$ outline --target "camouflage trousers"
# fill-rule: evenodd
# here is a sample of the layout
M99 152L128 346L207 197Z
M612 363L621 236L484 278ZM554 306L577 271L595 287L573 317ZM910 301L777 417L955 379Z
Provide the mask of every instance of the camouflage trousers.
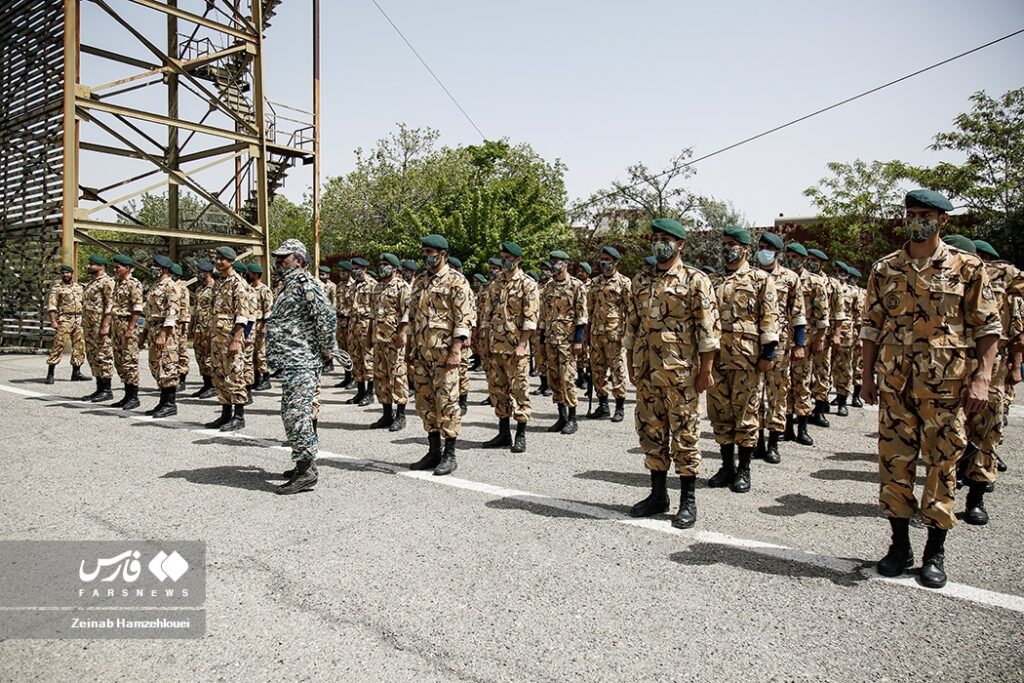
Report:
M81 366L85 361L86 352L81 314L57 314L56 319L57 325L50 353L47 360L47 365L57 365L61 358L67 345L71 343L71 364L76 367Z
M595 394L599 397L606 397L609 392L607 384L609 374L611 382L611 392L615 399L625 398L626 392L626 381L625 362L623 357L622 338L596 337L591 340L591 352L590 363Z
M863 364L862 347L856 341L853 348L852 372L853 376L853 383L856 385L860 385L863 371Z
M137 326L130 327L131 320L129 316L114 316L112 321L111 342L115 368L123 384L137 386L139 385L139 347Z
M788 406L791 389L791 368L792 362L790 349L777 347L775 357L775 363L764 379L766 385L764 393L766 405L758 412L762 417L762 425L770 431L781 432L785 431L786 417Z
M464 345L461 351L461 358L459 366L459 396L469 394L469 380L468 376L469 364L473 351L471 347Z
M813 365L812 354L809 347L803 359L793 359L790 364L790 386L787 403L787 415L808 416L812 413L811 392L811 385Z
M214 330L211 346L212 350L211 358L212 378L214 387L217 392L218 403L222 405L244 405L247 400L245 381L244 342L242 349L235 353L231 352L230 347L233 337L234 323L230 320L217 321L220 326Z
M312 419L318 421L321 413L322 404L321 397L321 388L319 379L318 379L315 390L312 403Z
M254 360L255 352L255 332L251 331L247 336L243 336L242 350L244 371L243 374L245 387L250 387L254 384L255 378Z
M458 389L459 379L458 368L448 369L446 365L448 353L446 349L421 349L415 354L413 364L413 376L416 392L416 409L422 420L425 432L440 432L444 438L455 438L459 436L461 425L461 415L458 403Z
M538 376L547 378L547 359L545 345L539 342L539 335L535 340L535 342L531 342L530 347L534 357L534 366L537 372Z
M544 355L547 363L547 375L548 385L552 392L552 400L557 405L563 405L568 408L576 407L578 403L577 389L575 385L577 370L577 361L571 340L548 337L544 343L545 349Z
M189 372L190 362L188 351L188 345L187 324L179 326L177 331L178 337L179 369L179 374L183 376L187 376Z
M486 329L478 329L474 331L474 349L479 357L481 365L486 373L489 377L489 372L491 357L489 346L489 335Z
M179 384L179 356L178 333L177 327L166 327L162 328L151 324L147 329L148 355L149 369L159 388L163 389L175 387ZM158 348L155 341L162 329L165 334L165 342L163 348Z
M107 379L112 377L113 371L113 356L112 343L110 335L101 335L100 331L102 327L102 316L85 315L83 319L83 328L86 354L92 375L98 379Z
M819 354L811 354L813 357L813 376L811 388L812 397L816 400L827 400L832 386L832 346L826 343L826 346L823 352Z
M515 354L495 353L491 355L492 380L488 385L490 399L498 418L512 418L516 422L527 422L531 414L529 394L529 362L528 355L518 359Z
M389 342L375 342L373 348L373 377L376 399L383 405L406 405L408 398L408 371L404 348L399 348Z
M879 432L878 459L880 486L879 503L884 516L892 518L911 518L920 513L926 526L949 529L955 525L953 510L956 465L966 446L965 418L959 399L921 399L911 396L909 389L902 392L879 391ZM919 505L914 490L919 458L925 468L925 480Z
M755 367L736 369L727 369L716 363L713 369L715 386L709 389L707 399L708 411L716 441L719 445L734 444L740 447L753 447L757 444L759 424L759 408L761 401L762 376Z
M832 357L832 383L835 388L837 395L840 395L849 397L853 389L853 345L849 346L837 346L833 348Z
M266 334L265 329L265 323L259 323L254 332L254 370L262 375L267 375L269 371L266 354L265 341Z
M338 316L338 323L336 331L336 341L338 349L342 351L348 352L348 348L349 332L348 327L349 325L347 317Z
M313 407L314 395L319 391L320 370L290 367L284 369L281 375L282 396L281 401L281 414L287 438L291 444L293 461L314 459L318 452L318 437L313 428Z
M353 366L353 379L358 382L372 381L373 369L372 345L369 338L369 330L368 323L352 319L349 325L349 353Z
M1008 414L1011 405L1015 402L1017 393L1016 390L1016 385L1006 385L1004 390L1003 409L1004 416Z
M677 476L696 476L700 472L701 454L697 447L699 434L698 396L695 389L693 375L681 377L676 373L657 370L637 377L636 391L635 426L641 448L645 455L645 467L651 471L668 472L673 461Z
M982 410L966 417L966 434L968 441L979 448L966 464L965 475L970 481L989 483L994 483L998 474L996 451L1002 440L1005 411L1006 378L1008 370L1005 360L1001 355L997 355L992 371L988 405Z
M212 377L211 354L211 329L206 326L196 326L193 331L193 350L196 362L200 370L201 377Z

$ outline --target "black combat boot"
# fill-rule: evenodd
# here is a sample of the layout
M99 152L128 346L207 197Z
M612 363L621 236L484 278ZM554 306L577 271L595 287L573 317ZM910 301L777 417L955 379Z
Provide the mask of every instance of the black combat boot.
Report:
M511 452L516 453L522 453L526 451L526 422L517 422L516 429Z
M797 435L795 439L796 443L807 446L814 446L814 441L810 436L807 428L809 420L809 416L798 416L797 419L798 428Z
M795 415L787 415L785 429L783 437L783 441L792 441L796 440L796 435L794 427L795 421Z
M276 489L276 493L283 495L294 494L310 489L318 482L318 471L312 459L304 459L296 462L294 475L287 482Z
M831 406L838 406L839 404L839 396L837 393L837 395L830 403Z
M624 414L625 398L617 398L615 401L616 405L614 413L611 418L611 422L617 423L622 422L624 418Z
M366 393L366 383L363 381L356 381L357 390L356 394L345 401L344 404L356 405L362 400Z
M510 418L506 417L499 419L499 432L495 437L481 444L483 448L504 448L512 445L512 439L510 431Z
M770 431L769 434L767 449L764 458L765 462L772 464L778 464L781 462L781 458L779 450L779 441L782 435L782 432L774 431Z
M221 407L221 416L217 419L204 425L204 429L218 429L228 423L232 418L232 404L223 404Z
M681 489L680 505L678 510L671 523L673 527L681 529L692 528L695 524L697 517L697 509L695 499L695 489L696 477L692 475L680 477Z
M941 588L947 584L947 576L944 570L944 543L948 530L929 527L920 573L920 582L923 586L931 588Z
M564 435L570 435L576 433L578 429L578 426L576 412L576 406L568 407L567 411L566 422L560 432Z
M102 379L97 378L95 378L96 386L95 390L91 393L87 395L81 397L79 400L83 402L91 402L93 398L101 393L102 383Z
M144 414L152 416L153 415L162 408L163 408L167 400L167 394L165 388L160 388L160 398L158 404L154 408L144 411Z
M853 392L852 397L850 401L850 406L856 408L863 408L863 402L860 395L861 391L861 385L855 384L853 388Z
M767 447L763 428L758 430L758 440L754 452L753 457L757 459L764 459L766 454Z
M233 416L224 424L220 428L220 432L226 432L235 431L242 429L246 426L244 413L245 409L245 404L234 405Z
M406 418L405 414L406 404L398 404L396 408L396 412L393 420L388 428L390 432L396 432L405 428L406 424Z
M545 378L542 388L541 393L542 396L548 397L552 396L552 391Z
M336 386L336 388L348 389L351 385L352 381L352 373L350 370L346 370L343 379Z
M745 493L749 492L751 484L751 478L750 465L754 449L751 447L744 447L740 446L738 456L738 466L733 480L730 485L730 490L735 493Z
M383 412L381 417L369 426L370 429L381 429L390 427L394 420L393 408L392 404L383 404Z
M473 354L471 358L471 364L468 370L474 372L481 371L481 357L477 354Z
M54 380L55 366L53 365L48 365L47 376L43 383L51 385L54 384Z
M120 407L124 410L132 410L139 407L140 403L138 397L138 385L125 385L125 397L124 402Z
M296 474L297 466L292 466L294 467L283 472L282 475L286 480L291 480ZM318 474L318 468L316 464L315 460L312 460L310 467Z
M258 391L263 391L271 389L272 387L269 376L269 374L260 374L255 385L254 389Z
M488 396L479 402L479 405L492 405L490 397Z
M540 386L530 394L533 395L548 395L548 387L547 380L546 376L542 376L540 380Z
M441 460L435 468L433 472L433 476L442 476L450 474L457 469L456 452L456 438L445 438L443 451Z
M838 403L836 405L837 408L836 413L837 416L844 417L850 415L847 406L847 395L837 395L837 399Z
M375 401L374 388L374 383L371 379L367 384L365 393L361 400L356 404L360 407L365 407L370 405Z
M179 382L176 388L177 391L182 391L182 392L186 390L186 381L187 375L183 374L179 376Z
M889 518L891 529L891 543L887 553L875 566L880 576L893 577L900 575L913 564L913 554L909 534L909 519L901 518Z
M90 402L98 403L108 401L113 399L113 394L111 390L111 383L112 379L108 377L98 380L101 384L99 393L93 396Z
M206 375L202 376L203 383L201 387L190 395L191 398L203 398L203 393L208 389L212 389L212 385L211 378Z
M827 401L817 400L816 399L814 411L808 420L808 424L819 427L828 428L830 425L828 421L824 416L827 411L824 409L828 407Z
M830 403L827 398L820 401L821 402L815 401L821 404L821 414L830 414L831 412Z
M554 433L561 432L565 426L567 421L567 412L565 406L561 404L556 404L558 412L558 418L556 422L545 430L550 433Z
M442 457L440 432L433 431L428 433L428 451L426 455L418 461L409 465L409 470L423 470L434 469L441 461Z
M968 524L980 526L986 525L989 521L989 515L984 505L984 498L986 483L980 482L968 481L969 486L963 519Z
M720 449L722 457L722 465L718 472L708 480L708 487L715 488L730 486L734 480L736 472L734 459L735 451L735 446L732 444L721 444Z
M163 407L151 415L154 419L158 419L177 415L176 398L176 387L170 387L165 389L166 395L165 401Z
M244 405L251 405L253 402L253 388L250 386L246 388L246 401Z
M598 396L598 406L594 409L587 413L587 419L604 419L610 417L611 413L609 411L607 394L606 396Z
M468 394L461 394L459 398L458 404L460 409L461 416L465 416L468 411Z
M81 372L81 365L77 366L73 366L72 369L71 381L89 381L91 378Z
M667 491L667 472L651 470L650 474L651 478L651 492L647 497L631 507L629 514L633 517L648 517L653 515L668 512L670 503Z
M997 463L997 471L1001 473L1005 472L1009 469L1007 465L997 453L996 457Z

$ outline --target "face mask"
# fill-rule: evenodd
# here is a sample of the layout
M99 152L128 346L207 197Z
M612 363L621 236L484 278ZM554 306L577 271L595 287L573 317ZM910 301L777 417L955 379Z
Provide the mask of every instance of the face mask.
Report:
M490 271L490 276L492 280L498 277L499 277L501 271L499 269L495 268L491 268Z
M517 266L517 261L513 258L508 258L506 259L502 259L502 266L505 271L510 271L514 270Z
M735 262L742 257L742 247L737 246L722 247L722 256L726 263L730 264Z
M664 241L655 241L652 245L652 254L658 263L666 263L672 259L676 252L675 243Z
M552 274L559 274L565 270L565 263L560 262L552 263Z
M378 270L379 274L380 274L381 278L387 278L391 276L393 272L393 267L389 266L381 265Z
M820 269L820 264L815 261L807 261L805 266L809 271L813 273L817 273Z
M162 272L161 268L155 266L150 268L150 272L151 274L154 278L158 278L161 276L161 272Z
M774 251L767 249L762 249L757 252L756 257L759 264L763 266L771 265L775 260L776 256Z
M365 275L365 271L359 270L355 270L354 269L353 274L354 279L358 280L362 280L363 279Z
M936 221L916 218L914 219L908 219L904 228L912 242L919 243L926 241L934 235L938 228L938 224Z
M795 259L791 258L787 258L782 262L785 267L795 271L799 270L801 264Z
M602 271L606 273L610 273L614 267L614 263L610 261L606 261L602 260L603 261L599 261L599 265Z
M437 267L440 263L440 258L442 257L438 254L431 255L425 256L425 263L428 268L432 269Z

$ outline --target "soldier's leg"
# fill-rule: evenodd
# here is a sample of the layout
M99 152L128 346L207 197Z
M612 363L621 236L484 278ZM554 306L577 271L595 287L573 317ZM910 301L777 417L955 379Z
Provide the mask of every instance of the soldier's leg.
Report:
M918 505L914 492L919 445L919 434L923 429L922 421L918 415L918 402L903 393L879 391L879 423L878 462L880 489L879 500L882 513L888 518L909 519L917 515Z
M853 389L853 363L852 346L837 348L833 358L833 380L838 394L845 397L849 397L852 393Z
M698 396L692 383L688 381L681 386L672 386L667 393L668 405L668 426L670 437L670 450L677 475L683 477L697 476L700 470L701 454L698 448L699 428Z
M287 438L291 445L293 461L315 458L318 452L318 437L313 425L313 409L314 397L319 387L319 372L315 370L288 368L282 375L282 398L281 402L282 418Z
M733 371L724 369L716 362L713 369L714 386L707 391L707 405L708 413L716 441L720 445L735 444L734 423L732 405L732 387Z
M595 396L599 398L608 396L607 376L609 368L608 355L608 341L600 337L591 337L590 363L592 383Z
M254 361L254 343L253 332L248 337L244 339L242 346L242 356L244 372L244 383L246 387L252 386L255 378Z
M613 339L609 341L606 352L608 366L610 371L611 381L611 393L615 399L624 399L626 395L626 386L627 376L625 364L625 358L621 339Z
M814 378L812 386L812 394L815 401L827 401L832 382L832 376L831 372L832 364L832 347L827 344L823 353L815 355L815 365Z
M71 362L73 367L80 367L85 361L85 345L83 328L80 315L79 317L73 317L70 331L72 348L72 357Z
M649 375L637 378L637 401L635 413L635 425L640 447L645 456L645 466L648 470L665 473L669 472L672 433L669 421L669 410L665 387L655 387Z
M173 388L178 386L180 379L180 365L178 333L176 328L163 328L168 331L163 349L159 351L157 359L157 378L159 386L163 389Z
M317 423L319 420L322 408L321 386L320 388L319 378L316 384L310 413L312 418L314 432L316 431Z
M434 384L434 397L435 405L434 410L437 417L437 426L444 439L456 439L459 435L461 428L461 412L458 404L460 388L460 368L448 369L443 362L435 365L432 379Z
M85 353L86 361L93 376L99 379L97 372L97 363L96 356L98 348L97 344L99 337L99 322L91 319L83 319L83 331L85 346Z
M510 358L512 366L509 378L511 382L510 391L512 403L512 417L516 423L527 423L531 415L531 408L529 394L529 358L525 355L519 359L513 354Z
M763 376L756 368L731 371L731 404L729 409L732 413L734 440L738 447L752 449L757 445L760 417L761 392Z
M230 335L218 330L213 333L211 344L211 363L213 383L217 393L217 398L220 405L232 405L232 388L228 378L233 365L233 359L229 353Z
M265 343L265 332L257 334L255 344L256 355L255 359L256 365L256 371L265 376L269 373L269 368L267 363Z
M809 416L812 411L811 386L813 363L810 352L803 358L793 362L791 376L793 400L793 414L804 417Z
M57 324L50 352L47 359L47 364L53 366L58 364L68 343L70 335L70 326L65 317L57 316Z
M571 340L564 343L559 349L559 354L558 363L560 367L560 381L564 388L564 405L570 409L575 409L578 404L578 394L575 382L578 370L577 359Z
M921 458L926 470L926 478L921 497L921 513L925 526L948 530L955 525L953 506L955 491L955 472L956 464L967 444L965 430L965 417L958 399L946 400L933 399L920 401L919 415L921 422Z
M787 408L790 396L790 385L791 363L789 353L787 352L777 356L777 362L767 376L766 399L768 404L766 408L767 418L765 425L767 429L773 432L782 432L786 426L786 422Z
M113 355L111 334L104 335L100 335L98 329L94 339L94 346L95 368L90 361L90 366L95 376L107 380L111 378L113 374Z
M413 357L412 373L415 389L415 402L417 413L421 419L425 432L430 432L436 430L437 417L434 408L435 404L433 386L431 381L433 370L428 356L429 350L425 349Z
M392 369L389 381L390 386L388 390L388 402L403 406L406 405L408 398L408 367L405 358L404 349L390 348L388 354L387 362Z
M461 358L458 370L459 381L458 392L460 396L469 394L469 382L468 375L470 358L472 354L472 348L464 346L461 353Z
M489 396L497 418L502 419L511 417L512 406L511 401L511 376L514 366L513 357L508 354L493 354L491 360L491 375L489 379L488 386Z
M161 350L156 347L155 340L156 336L159 331L159 328L147 326L147 360L150 373L155 382L160 386L160 356Z
M179 369L179 374L182 376L186 376L189 374L190 362L188 351L188 336L179 329L178 332L178 347Z
M997 466L996 449L1002 439L1003 431L1003 397L1001 393L997 398L991 399L985 409L972 414L967 419L967 436L969 441L979 448L963 465L967 481L987 484L994 483L997 477Z
M373 363L373 375L375 397L382 406L392 404L390 381L393 369L388 358L388 352L390 345L385 343L375 342L372 349Z

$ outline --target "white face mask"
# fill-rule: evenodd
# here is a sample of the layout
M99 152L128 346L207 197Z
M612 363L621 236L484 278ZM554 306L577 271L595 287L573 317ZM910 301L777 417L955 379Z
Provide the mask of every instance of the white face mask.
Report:
M762 249L757 252L756 257L759 264L763 266L771 265L775 261L776 255L774 251L769 249Z

